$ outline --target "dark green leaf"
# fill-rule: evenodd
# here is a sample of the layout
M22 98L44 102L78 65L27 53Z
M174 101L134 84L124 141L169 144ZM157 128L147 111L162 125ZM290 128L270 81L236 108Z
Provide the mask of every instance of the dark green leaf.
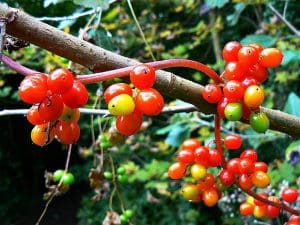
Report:
M113 45L112 36L109 32L102 27L98 27L97 30L93 29L88 32L88 33L97 46L99 46L108 50L114 51L115 50L115 46Z
M286 65L290 63L291 62L300 61L300 51L294 50L285 50L284 52L283 50L283 55L284 55L282 63L282 65Z
M294 176L293 174L294 170L293 166L292 166L286 162L282 162L284 163L280 164L279 169L278 167L279 171L279 172L282 178L290 182L292 182L294 180Z
M258 43L262 45L265 48L269 47L275 44L277 39L277 38L266 35L260 34L256 35L249 35L242 39L241 42L244 46L245 45L252 43Z
M172 146L176 147L180 146L181 143L190 136L190 125L188 124L181 124L181 125L174 127L169 133L165 141Z
M285 105L284 110L285 112L293 115L300 116L300 99L298 95L293 92L292 91L289 95Z

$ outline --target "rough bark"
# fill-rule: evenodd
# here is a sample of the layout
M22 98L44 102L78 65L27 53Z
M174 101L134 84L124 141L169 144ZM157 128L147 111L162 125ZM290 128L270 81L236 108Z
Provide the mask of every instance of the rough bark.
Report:
M8 34L27 41L40 47L48 50L56 54L69 59L86 67L93 71L102 71L134 65L140 62L133 59L128 58L106 50L79 39L69 34L63 32L49 25L39 21L22 11L12 8L0 3L0 15L5 16L14 11L16 11L17 18L6 26ZM169 72L159 70L157 73L157 79L155 87L164 94L185 101L194 105L202 112L207 113L214 113L216 109L215 105L209 104L202 99L200 94L203 87L199 84L189 81ZM266 112L270 120L271 128L285 133L296 138L300 138L300 118L295 116L290 115L280 111L270 109L262 108L262 111Z

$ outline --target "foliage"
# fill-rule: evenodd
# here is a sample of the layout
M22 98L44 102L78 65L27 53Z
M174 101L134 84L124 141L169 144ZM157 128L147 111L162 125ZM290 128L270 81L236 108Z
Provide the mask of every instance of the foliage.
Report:
M295 37L287 27L269 11L266 4L271 3L276 9L284 8L284 1L241 1L211 0L204 1L192 0L169 0L163 1L151 0L139 0L132 3L146 38L156 59L181 58L195 59L210 65L215 69L221 71L224 66L223 62L217 61L217 54L221 54L213 43L212 34L218 34L217 46L220 50L224 44L230 40L239 40L244 44L255 41L266 47L277 47L284 52L284 60L282 66L271 70L265 87L269 97L265 100L265 105L299 116L299 96L300 90L298 69L300 65L299 38ZM115 165L123 165L129 173L129 183L118 185L126 208L132 208L136 213L133 224L241 224L242 219L236 213L238 204L233 205L228 213L225 209L229 206L221 202L218 207L208 209L199 204L191 204L181 199L177 191L181 186L180 182L171 182L167 177L166 172L169 165L173 161L178 147L184 139L191 136L204 140L212 136L212 117L196 113L181 113L172 115L161 115L145 121L151 123L149 127L133 137L128 138L122 146L114 147L111 152ZM1 127L11 127L1 136L0 147L0 163L5 165L1 183L0 195L7 196L5 204L0 206L2 224L19 224L17 215L21 209L15 207L20 202L28 202L28 194L37 191L30 208L36 204L36 198L40 200L43 190L43 170L53 171L64 166L64 146L60 146L56 143L42 150L34 149L28 141L29 126L22 119L8 120L0 118ZM87 31L88 40L106 49L143 61L151 61L150 53L142 39L129 11L126 1L111 3L105 0L91 1L68 1L48 0L32 2L28 0L17 1L7 0L8 5L19 6L36 17L77 15L91 8L101 7L104 11L99 24L99 17L92 21L93 26ZM295 181L299 175L299 153L299 141L295 141L285 135L270 131L263 135L256 135L246 124L226 122L222 125L226 132L233 131L244 134L248 141L242 148L256 148L262 160L271 163L270 173L273 186L289 182L295 186L299 185ZM91 188L87 187L89 170L93 165L93 157L80 157L74 150L71 170L75 174L78 187L84 186L80 206L77 212L78 224L96 225L101 224L108 209L108 199L113 184L104 181L107 188L101 200L97 202L90 201L93 195ZM11 58L18 59L21 64L41 71L48 72L57 67L67 67L68 60L33 46L11 53ZM0 70L0 108L17 108L24 107L17 99L17 87L22 78L1 65ZM95 137L99 136L98 124L102 124L102 128L106 133L112 122L112 118L104 118L83 116L80 123L82 131L78 149L90 149L92 129L96 131ZM78 36L78 29L85 26L90 17L81 17L70 22L50 22L51 24ZM184 69L172 69L173 72L196 82L207 83L207 79L199 73ZM293 1L289 1L286 18L294 23L295 27L299 27L300 21L296 19L300 5ZM92 85L88 88L93 95L86 107L92 108L97 99L96 92L103 92L105 84ZM113 207L117 212L121 213L116 196ZM167 98L168 105L182 104ZM105 169L111 170L108 159L105 157ZM20 180L27 180L26 184L20 184ZM229 156L239 155L238 151ZM75 70L83 70L75 65ZM15 138L20 142L17 146ZM234 193L228 189L229 194Z

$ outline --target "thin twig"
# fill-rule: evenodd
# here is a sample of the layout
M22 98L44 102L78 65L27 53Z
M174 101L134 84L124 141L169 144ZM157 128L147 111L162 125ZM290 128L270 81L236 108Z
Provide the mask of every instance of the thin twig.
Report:
M37 20L42 21L62 21L78 19L78 18L90 15L96 13L101 9L99 8L90 10L80 13L74 15L58 17L42 17L36 18Z
M44 209L40 216L35 225L39 225L40 224L48 209L50 204L54 198L56 194L61 186L63 181L63 179L61 179L59 183L58 183L56 187L52 192L48 200L45 205ZM68 171L68 169L71 155L72 145L73 144L70 144L68 150L68 152L66 160L64 172L63 177Z
M300 36L300 32L298 31L296 27L295 27L280 14L270 3L266 5L269 7L268 8L281 20L287 25L290 29L291 30L299 37Z
M155 61L156 60L154 56L150 46L147 40L146 39L144 34L141 28L136 16L130 0L127 0L128 5L132 15L137 27L144 42L150 54L153 61Z

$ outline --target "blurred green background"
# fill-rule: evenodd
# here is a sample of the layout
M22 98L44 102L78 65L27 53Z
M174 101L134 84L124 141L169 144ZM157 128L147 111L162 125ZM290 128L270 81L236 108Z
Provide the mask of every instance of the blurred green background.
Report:
M257 41L265 47L278 47L284 54L284 61L279 68L269 70L269 78L264 85L267 95L264 106L285 111L300 117L299 79L300 53L300 38L270 11L270 4L296 27L300 27L300 5L298 1L256 0L249 1L209 0L204 1L194 0L132 0L132 5L150 48L157 60L173 58L186 58L200 61L221 72L225 65L221 56L222 47L229 41L237 40L245 44ZM187 202L179 196L178 191L182 185L182 181L169 181L166 172L169 165L175 161L175 156L179 146L185 138L196 137L205 142L213 138L213 116L184 112L171 115L165 114L144 121L152 125L134 136L127 139L123 144L105 151L104 170L111 170L108 155L112 156L115 167L124 166L129 176L129 182L118 186L125 206L134 210L133 224L151 225L204 224L211 225L228 224L258 224L252 217L242 218L238 212L239 203L246 197L235 188L227 190L217 207L209 208ZM41 149L31 144L30 135L31 127L24 116L1 116L0 121L1 130L0 143L0 220L3 225L13 225L34 224L44 208L43 193L47 191L44 184L44 172L64 168L67 147L55 142ZM85 31L84 39L111 51L145 62L152 61L150 52L142 38L126 1L114 1L110 4L105 0L90 1L78 0L69 1L61 0L3 0L10 6L20 8L37 18L70 16L79 17L72 20L44 21L78 37L90 19L90 26ZM101 225L108 210L109 197L113 187L111 182L101 180L102 192L97 195L99 201L92 200L95 193L89 184L88 174L95 164L92 154L93 132L96 139L101 141L108 132L114 118L82 115L80 122L82 136L73 149L70 171L76 175L76 184L64 195L54 199L42 224L55 225ZM246 124L223 122L224 130L242 133L244 140L243 149L254 148L259 152L259 159L269 163L273 187L271 191L277 193L288 184L299 188L300 162L300 142L282 133L268 131L265 135L257 134ZM69 61L33 45L8 54L14 59L26 66L39 71L48 72L58 67L66 67ZM0 110L6 109L29 108L18 100L17 91L22 76L0 64ZM200 73L185 69L171 69L178 75L205 85L209 80ZM94 107L95 101L99 100L97 94L101 93L108 83L89 85L90 97L88 108ZM77 16L98 6L103 8L101 15L99 12L85 16ZM283 224L287 216L283 214L275 221L263 221L267 224ZM115 196L112 207L117 213L121 213L119 202ZM167 105L186 104L166 97ZM73 69L78 72L86 72L83 68L73 64ZM103 133L98 129L100 123ZM100 107L106 107L102 102Z

